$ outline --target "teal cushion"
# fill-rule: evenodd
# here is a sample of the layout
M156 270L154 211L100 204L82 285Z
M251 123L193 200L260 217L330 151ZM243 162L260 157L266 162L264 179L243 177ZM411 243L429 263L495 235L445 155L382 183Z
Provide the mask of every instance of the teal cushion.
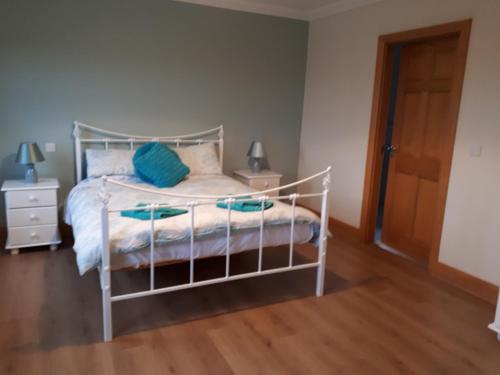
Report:
M143 180L156 186L161 188L174 186L180 182L184 177L190 173L190 169L182 162L176 153L165 145L157 142L151 142L145 144L137 149L133 157L133 164L137 175Z

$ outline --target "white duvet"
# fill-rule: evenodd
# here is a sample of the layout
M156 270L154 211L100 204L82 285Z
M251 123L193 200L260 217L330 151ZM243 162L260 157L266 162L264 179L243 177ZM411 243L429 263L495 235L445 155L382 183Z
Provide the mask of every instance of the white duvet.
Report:
M101 228L100 211L102 204L99 194L101 178L91 178L83 181L73 188L66 201L65 222L72 226L75 239L74 249L77 255L77 264L81 275L100 264L101 240ZM143 221L131 218L121 217L119 213L110 213L110 248L112 252L126 253L142 249L150 245L150 220ZM172 188L160 189L183 194L222 195L255 192L251 188L225 175L206 175L204 176L192 176ZM109 209L130 209L140 202L151 203L185 204L188 199L172 198L125 188L107 183L107 189L110 194ZM214 205L195 206L195 239L208 238L212 236L225 236L227 223L227 211ZM155 242L162 244L189 239L191 218L189 213L155 221ZM256 229L255 235L259 234L261 212L240 212L232 210L231 217L232 231L244 229ZM264 212L265 225L277 225L291 223L291 206L274 200L274 206ZM313 238L317 237L319 226L319 219L313 212L296 206L294 222L311 224L315 234ZM132 176L115 176L110 178L131 184L150 188L154 188Z

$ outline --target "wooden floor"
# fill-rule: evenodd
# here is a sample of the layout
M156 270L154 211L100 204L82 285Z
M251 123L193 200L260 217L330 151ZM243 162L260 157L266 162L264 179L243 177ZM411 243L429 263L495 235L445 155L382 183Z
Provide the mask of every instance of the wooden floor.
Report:
M314 273L309 270L242 281L113 304L115 341L107 344L101 342L101 312L100 293L96 272L80 277L76 269L73 252L68 246L54 253L39 249L16 256L0 255L0 374L297 374L500 374L500 344L486 327L493 319L494 307L476 298L432 278L422 269L407 261L370 247L335 238L329 242L328 267L325 297L314 298ZM148 285L148 271L116 274L113 278L113 289L126 290ZM166 285L184 280L187 272L183 264L157 270L158 281ZM198 269L209 270L203 278L224 269L223 259L197 262ZM255 266L254 254L233 256L234 263L240 271ZM265 259L268 264L277 264L282 261L283 248L269 251ZM301 249L296 261L303 261L310 255L311 249Z

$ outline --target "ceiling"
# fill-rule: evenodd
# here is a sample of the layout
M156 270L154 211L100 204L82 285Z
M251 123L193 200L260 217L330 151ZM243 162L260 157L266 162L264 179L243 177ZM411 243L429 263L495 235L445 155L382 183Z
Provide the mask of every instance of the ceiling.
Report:
M251 2L255 3L272 5L290 8L298 10L309 11L322 7L326 5L334 4L339 2L339 0L248 0Z
M305 20L311 20L346 11L359 7L371 4L382 0L176 0L179 1L230 9L290 18Z

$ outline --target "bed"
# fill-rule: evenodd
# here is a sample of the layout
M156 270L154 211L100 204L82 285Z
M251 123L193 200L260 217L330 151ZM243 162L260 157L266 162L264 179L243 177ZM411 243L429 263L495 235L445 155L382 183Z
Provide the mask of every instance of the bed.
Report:
M77 184L69 194L65 209L65 222L72 226L75 240L74 247L79 271L82 275L95 269L99 272L102 293L103 311L104 341L112 340L112 318L111 307L113 302L268 274L317 267L316 295L323 295L327 229L327 204L330 176L330 168L306 179L274 189L256 191L234 179L221 173L189 176L172 188L157 188L130 174L84 178L84 148L100 148L106 150L115 147L134 149L138 145L153 141L164 143L177 150L190 145L212 144L217 147L220 171L223 163L224 135L223 126L200 133L171 137L138 136L113 132L76 122L74 128ZM132 270L149 267L150 285L148 290L112 296L110 272L120 270ZM155 267L180 262L189 262L189 283L159 288L155 287ZM195 278L195 260L215 256L225 257L225 276L198 282ZM230 274L231 255L250 250L258 250L258 263L255 271L242 274ZM269 269L262 268L262 255L265 248L288 245L289 257L288 266ZM318 246L318 259L314 262L294 264L294 245L310 242ZM292 191L300 184L318 178L323 179L323 189L320 193L279 195L271 197L267 194L277 191ZM322 200L320 216L298 205L297 200L302 197L317 197ZM242 212L232 209L234 202L251 201L260 203L255 212ZM165 207L184 210L185 214L162 219L155 218L155 214ZM133 212L145 209L149 215L147 221L124 216L123 212ZM272 202L272 208L264 207L268 202ZM138 203L144 204L140 209Z

